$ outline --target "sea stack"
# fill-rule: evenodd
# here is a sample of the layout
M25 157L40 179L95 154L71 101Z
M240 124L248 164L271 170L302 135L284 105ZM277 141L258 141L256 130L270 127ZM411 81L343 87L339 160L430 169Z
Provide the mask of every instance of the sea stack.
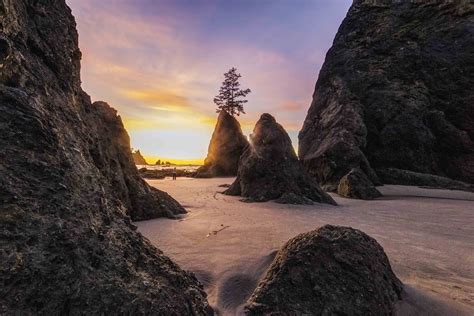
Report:
M299 235L289 241L280 249L267 272L253 293L246 306L247 315L378 315L393 315L395 304L400 300L403 287L401 282L392 271L389 261L383 249L376 240L356 229L345 227L326 225L317 230Z
M117 115L117 111L104 102L98 101L89 106L88 111L88 122L102 122L99 124L90 124L90 144L89 153L97 168L108 180L115 194L121 201L125 207L129 216L135 221L163 217L175 218L178 215L186 213L185 209L175 200L166 193L148 185L139 174L131 154L130 139L128 134L123 125L121 118Z
M337 204L330 196L320 188L318 184L303 168L296 155L289 136L281 125L277 123L272 115L266 113L261 115L250 137L250 145L243 154L240 160L237 179L224 194L242 196L247 201L259 202L273 200L281 203L302 204L311 204L315 202Z
M231 115L224 111L220 111L217 122L208 149L208 153L203 166L198 169L197 172L196 177L208 177L231 176L236 176L238 168L238 162L243 152L248 145L247 139L243 134L239 122Z
M80 53L74 18L64 0L40 1L28 0L0 1L0 249L0 314L87 314L91 315L114 314L158 314L204 315L210 311L203 288L193 275L182 270L140 234L130 220L173 215L185 211L180 205L165 193L149 187L139 176L132 157L129 138L116 111L103 102L91 103L90 98L80 87Z
M355 0L338 32L319 75L311 105L299 137L299 156L307 170L325 187L335 191L341 179L354 169L362 171L370 181L365 184L371 187L383 182L417 185L427 184L424 174L446 177L469 183L474 183L474 78L472 71L474 67L474 24L473 20L474 6L467 2L379 1Z
M132 154L135 165L148 165L147 161L145 159L142 155L140 151L141 150L135 150L137 151L133 151Z

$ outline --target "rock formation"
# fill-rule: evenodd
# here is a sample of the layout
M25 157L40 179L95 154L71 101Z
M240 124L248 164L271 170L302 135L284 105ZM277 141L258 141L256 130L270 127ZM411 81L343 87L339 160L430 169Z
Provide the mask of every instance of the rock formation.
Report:
M132 152L132 155L135 165L148 165L147 161L145 159L142 155L140 151L141 150L137 150Z
M174 169L170 168L165 168L158 170L154 169L140 168L138 171L141 177L145 179L163 179L167 177L173 177L173 175L176 175L176 177L195 177L196 171L192 170L184 169L176 169L176 172Z
M337 191L338 194L344 197L360 199L369 200L383 196L374 186L363 171L358 168L354 168L340 180Z
M376 172L383 180L387 184L412 185L416 185L424 187L436 188L443 189L462 190L463 191L474 192L474 184L469 184L464 182L453 180L449 178L428 174L418 173L406 170L395 169L391 168L385 169L377 169Z
M183 208L165 193L149 187L139 176L132 158L128 136L117 113L104 102L91 103L90 98L80 88L80 53L74 19L64 0L39 1L31 0L0 1L0 273L0 314L207 314L210 310L201 286L194 276L182 270L139 234L127 214L136 219L184 212Z
M288 135L281 125L277 123L273 116L265 113L261 115L250 137L250 145L243 154L240 160L237 178L224 194L242 196L247 201L254 201L258 202L272 200L283 203L302 204L310 204L317 202L336 204L332 198L320 188L316 181L304 170L296 155L290 139Z
M327 55L317 81L312 103L299 136L299 156L307 170L317 178L321 185L336 191L340 180L354 168L360 168L374 185L388 180L375 170L396 169L401 170L390 175L391 183L403 183L393 177L406 171L442 176L470 183L474 182L474 80L472 74L474 67L474 6L465 2L355 0L344 20ZM425 181L412 177L412 184L421 184Z
M225 111L221 111L218 117L217 123L210 142L208 150L208 154L204 162L204 165L197 170L196 177L236 176L237 172L239 159L245 149L248 145L248 141L242 132L239 122Z
M94 163L97 168L109 182L115 194L125 206L130 217L135 221L161 217L168 217L173 218L177 215L186 213L183 207L175 200L166 193L152 187L148 186L140 176L133 160L130 147L130 139L116 110L112 109L106 102L94 102L88 109L87 117L89 122L101 122L97 124L89 124L91 133L89 133L89 153Z
M286 243L277 254L272 264L247 303L246 310L249 315L391 315L395 304L400 299L403 285L393 273L388 259L382 247L372 238L360 231L352 228L327 225L317 230L299 235Z

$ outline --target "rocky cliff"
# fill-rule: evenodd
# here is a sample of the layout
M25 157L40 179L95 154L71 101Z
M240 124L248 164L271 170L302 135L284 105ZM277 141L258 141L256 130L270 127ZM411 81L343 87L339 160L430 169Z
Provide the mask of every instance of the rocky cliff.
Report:
M281 203L298 204L310 204L317 202L336 204L330 196L320 188L318 184L303 168L296 155L289 136L281 125L277 123L274 117L264 112L256 124L250 139L250 144L240 159L237 178L224 194L242 196L246 201L259 202L274 200Z
M132 154L133 160L135 165L148 165L147 161L145 159L142 155L140 151L141 150L135 150L137 151L133 151Z
M239 122L225 111L221 111L218 117L217 123L210 142L207 156L204 162L204 165L197 170L197 177L233 176L237 174L238 165L239 159L248 144L247 138L243 135Z
M415 185L427 182L412 176L404 176L405 171L436 175L470 183L474 182L474 78L474 5L460 1L368 1L359 0L354 2L342 24L327 55L317 81L312 103L299 136L299 156L307 169L324 185L333 190L337 188L340 179L355 168L360 168L374 184L389 181L396 184L399 174L405 179L410 178Z
M139 234L128 216L137 219L159 216L172 216L185 210L165 193L151 188L139 177L132 158L128 136L116 111L103 102L92 103L80 86L80 53L74 19L64 0L39 1L33 0L0 0L0 266L0 314L166 314L204 314L210 311L202 288L193 275L183 271Z

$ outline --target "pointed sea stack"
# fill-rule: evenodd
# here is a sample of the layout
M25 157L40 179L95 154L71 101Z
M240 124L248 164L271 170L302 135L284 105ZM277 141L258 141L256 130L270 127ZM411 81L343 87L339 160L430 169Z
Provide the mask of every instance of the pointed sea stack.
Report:
M275 118L266 113L261 115L252 133L250 145L243 154L240 160L237 179L224 194L242 196L247 201L259 202L273 200L281 203L300 204L311 204L315 202L327 203L335 205L335 201L325 192L321 189L316 181L304 170L295 153L290 138L282 126L276 122Z
M208 150L208 154L204 162L204 165L197 170L196 177L206 178L210 177L229 176L235 176L237 173L239 160L246 147L248 146L248 142L246 138L243 134L239 122L225 111L221 111L218 117L217 123L210 142Z
M317 230L299 235L289 241L280 249L263 279L262 279L247 303L246 308L247 315L374 315L393 315L394 307L401 297L403 285L393 272L388 259L382 247L372 238L359 230L348 227L326 225Z
M132 154L135 165L148 165L147 161L145 159L142 155L140 151L141 150L137 150L133 152L132 153Z
M345 18L327 55L316 85L312 103L299 136L299 156L307 170L316 177L321 185L336 191L340 180L354 168L361 169L372 184L387 183L421 185L427 183L426 177L419 174L430 174L470 183L474 182L474 73L474 6L467 1L402 1L356 0Z
M116 111L103 102L91 103L90 98L80 87L80 57L75 21L64 0L39 1L33 0L0 1L0 253L0 315L33 314L47 315L60 314L68 315L149 314L204 315L210 311L203 288L193 275L182 270L138 233L130 218L139 219L161 216L172 216L185 210L165 193L149 187L139 176L132 157L129 138Z

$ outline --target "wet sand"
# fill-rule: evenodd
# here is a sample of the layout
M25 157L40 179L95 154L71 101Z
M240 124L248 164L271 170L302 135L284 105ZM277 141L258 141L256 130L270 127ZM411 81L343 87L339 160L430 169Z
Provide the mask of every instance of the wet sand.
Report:
M300 233L306 232L327 224L350 226L361 230L373 237L383 246L397 275L406 285L403 302L397 307L399 315L474 315L474 194L467 192L425 189L414 187L387 185L379 188L385 197L372 201L351 200L332 195L339 206L320 204L309 206L282 205L273 202L259 203L241 203L238 197L231 197L216 193L225 190L219 185L232 183L233 178L202 179L180 178L176 181L166 180L149 180L150 184L169 193L190 212L180 220L158 219L136 223L140 232L183 268L194 272L205 287L210 302L220 314L227 315L239 314L244 303L255 287L260 277L271 262L275 253L286 241Z

